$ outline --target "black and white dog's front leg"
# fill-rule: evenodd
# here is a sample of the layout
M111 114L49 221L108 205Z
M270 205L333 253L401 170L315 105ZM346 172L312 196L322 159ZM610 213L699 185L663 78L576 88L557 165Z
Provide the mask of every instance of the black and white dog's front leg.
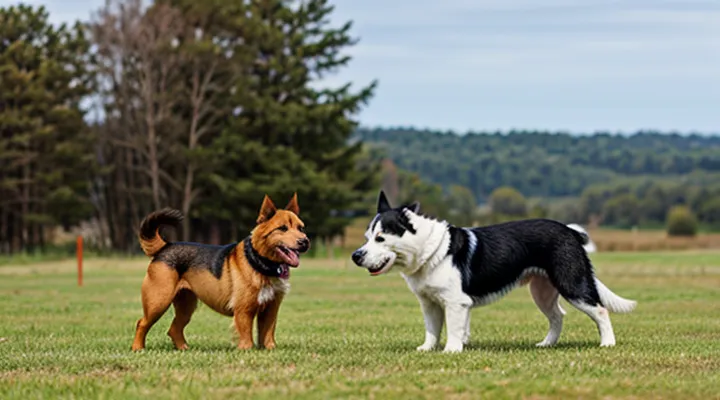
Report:
M463 339L463 344L465 345L469 344L471 336L470 324L470 320L471 314L468 310L468 315L466 320L466 324L465 331Z
M416 349L419 351L430 351L436 346L439 339L443 324L444 313L442 307L434 301L421 295L417 296L421 306L424 318L425 326L425 340L423 344Z
M469 328L470 306L460 303L449 303L445 305L445 313L447 329L447 340L446 345L443 351L447 353L450 352L461 352L469 338Z

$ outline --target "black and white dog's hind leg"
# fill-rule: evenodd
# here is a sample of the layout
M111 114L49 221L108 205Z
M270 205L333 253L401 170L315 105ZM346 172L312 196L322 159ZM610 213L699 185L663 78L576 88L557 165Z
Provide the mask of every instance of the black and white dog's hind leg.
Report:
M608 311L619 313L629 313L636 307L637 303L632 300L625 299L615 294L598 279L593 277L594 283L602 306L598 305L593 306L581 301L577 303L570 302L577 308L584 312L596 322L601 338L601 347L615 346L615 338Z
M546 276L535 275L530 282L530 291L535 302L538 307L548 319L549 323L549 330L544 340L535 345L539 347L545 347L554 346L559 340L562 330L565 312L559 304L559 293Z
M582 267L569 269L563 267L562 263L555 267L564 268L562 274L554 273L555 277L550 276L550 280L558 283L555 289L572 305L587 315L596 323L600 336L600 347L607 347L614 346L616 341L609 315L609 311L620 313L630 312L635 308L636 302L622 298L611 291L595 277L589 260L585 258ZM548 306L552 314L548 315L542 306L541 310L547 315L550 322L550 331L546 339L552 339L540 343L548 346L554 344L552 338L556 343L555 332L559 336L562 319L558 317L558 312L563 310L559 309L554 311ZM551 293L547 288L541 292L546 295Z
M570 303L575 307L590 317L597 325L601 340L600 345L602 347L610 347L615 346L616 342L614 333L610 319L608 310L604 307L598 304L594 305L591 304L582 300L571 300Z
M616 342L614 333L608 312L627 313L632 311L637 303L619 296L614 293L595 277L591 263L585 251L571 244L565 246L555 249L547 276L534 275L530 283L530 291L535 302L538 307L549 320L549 330L545 339L536 345L540 347L554 346L559 340L563 325L563 319L565 312L559 304L559 295L563 296L569 303L590 317L597 325L601 341L600 346L605 347L614 346ZM569 226L581 234L584 245L588 243L589 237L586 231Z

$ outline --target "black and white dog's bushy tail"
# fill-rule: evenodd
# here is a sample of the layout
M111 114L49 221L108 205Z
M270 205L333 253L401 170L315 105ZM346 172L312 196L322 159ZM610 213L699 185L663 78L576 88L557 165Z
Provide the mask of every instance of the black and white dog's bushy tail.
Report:
M595 282L600 299L602 303L609 311L617 313L628 313L634 310L637 305L637 302L632 300L626 299L619 296L613 292L596 277Z
M590 243L590 239L589 235L586 230L579 225L575 224L568 224L567 226L578 233L581 240L581 245L586 245Z
M568 224L567 226L573 230L578 233L581 240L581 244L582 244L587 253L592 253L596 252L596 247L595 243L591 240L589 235L587 231L581 226L576 224Z
M626 299L619 296L613 292L596 277L595 282L600 299L602 303L609 311L617 313L628 313L634 310L637 305L636 301ZM595 252L596 248L585 229L576 224L569 224L567 226L577 232L581 239L581 243L587 252L590 253Z

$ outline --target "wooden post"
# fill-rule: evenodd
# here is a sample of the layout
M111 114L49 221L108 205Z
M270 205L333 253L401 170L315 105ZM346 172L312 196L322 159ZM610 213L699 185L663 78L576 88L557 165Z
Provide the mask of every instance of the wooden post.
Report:
M83 239L80 235L77 237L76 248L77 261L78 273L78 286L82 286L83 282L83 264L82 266L83 258Z

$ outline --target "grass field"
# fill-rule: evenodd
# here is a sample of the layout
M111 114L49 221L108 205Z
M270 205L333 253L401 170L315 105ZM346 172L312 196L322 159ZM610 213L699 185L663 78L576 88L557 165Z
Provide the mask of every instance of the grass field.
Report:
M139 289L146 264L144 259L95 259L86 261L85 287L77 288L73 261L0 267L0 399L69 398L141 398L145 399L218 398L449 398L654 398L701 399L720 398L720 252L693 252L679 253L608 253L593 256L600 278L620 295L640 301L633 314L612 316L619 345L601 350L595 326L588 318L569 306L561 344L554 349L536 349L533 344L546 334L546 320L535 307L525 287L517 290L502 301L473 311L472 340L468 350L462 354L416 353L414 349L424 338L422 318L418 304L398 274L372 278L343 259L334 261L308 260L292 276L293 287L280 312L276 351L236 351L229 319L201 306L186 331L191 350L183 352L174 351L165 333L173 316L170 310L148 335L148 350L133 355L129 349L140 312Z

